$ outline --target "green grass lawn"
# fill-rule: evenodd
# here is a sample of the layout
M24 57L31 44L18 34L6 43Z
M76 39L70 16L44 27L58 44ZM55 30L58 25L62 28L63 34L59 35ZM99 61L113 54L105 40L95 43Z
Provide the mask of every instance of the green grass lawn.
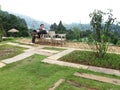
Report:
M78 87L76 87L71 85L65 82L61 84L56 90L86 90Z
M5 44L1 45L0 46L0 60L1 60L5 59L10 58L19 54L23 53L26 48L24 48L16 46Z
M68 67L61 66L49 64L43 63L40 61L43 60L45 57L46 59L46 56L38 55L36 54L32 56L25 59L21 61L16 62L8 65L2 68L0 68L0 90L47 90L58 80L62 78L66 80L63 84L62 84L55 90L87 90L84 88L95 88L95 90L119 90L119 86L111 84L99 82L93 80L77 77L76 77L73 75L76 71L81 72L93 73L94 74L92 71L85 70L72 68ZM66 82L68 80L70 80L79 83L82 87L82 89L81 89L78 87L71 85L70 84ZM108 77L120 79L120 77L109 75L103 74L101 75L106 75ZM99 74L101 73L97 73L95 74Z
M58 51L62 51L67 50L62 48L48 47L44 47L43 49L52 50Z
M16 38L12 37L6 37L6 39L2 40L0 43L0 44L4 44L8 42L14 42Z
M103 67L107 68L116 69L120 70L120 55L118 54L107 53L107 55L103 58L97 58L95 52L87 51L81 51L77 50L73 52L67 55L66 55L59 59L60 60L71 62L78 63L86 65L90 65L94 66Z

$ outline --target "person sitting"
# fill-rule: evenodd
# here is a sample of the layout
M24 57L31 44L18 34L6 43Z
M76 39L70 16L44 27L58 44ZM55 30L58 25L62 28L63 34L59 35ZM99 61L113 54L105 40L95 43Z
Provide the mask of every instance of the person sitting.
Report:
M41 24L39 30L37 31L38 30L33 30L32 37L32 44L35 43L36 38L41 38L43 34L47 34L47 30L46 32L44 24Z
M32 35L32 43L35 43L35 39L37 38L38 34L36 30L33 30Z
M43 34L47 34L47 30L46 32L44 24L41 24L39 30L38 34L38 38L41 38Z

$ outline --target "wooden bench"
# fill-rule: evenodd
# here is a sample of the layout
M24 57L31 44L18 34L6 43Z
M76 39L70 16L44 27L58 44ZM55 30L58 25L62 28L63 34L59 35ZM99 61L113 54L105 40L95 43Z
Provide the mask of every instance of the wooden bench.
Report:
M59 43L62 47L63 44L65 44L66 38L66 34L56 34L55 31L49 31L48 34L44 34L40 35L40 37L39 42L44 43L49 43L53 45L58 45Z
M66 38L66 34L57 34L57 37L53 38L53 40L55 43L56 44L60 44L62 47L63 43L65 46Z

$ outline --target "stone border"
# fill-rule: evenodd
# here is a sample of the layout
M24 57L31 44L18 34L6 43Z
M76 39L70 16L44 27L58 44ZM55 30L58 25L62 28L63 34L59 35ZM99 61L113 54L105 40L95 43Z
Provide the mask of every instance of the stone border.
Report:
M5 66L7 65L1 62L0 63L0 68L4 67Z
M16 56L14 56L14 57L2 60L1 63L8 64L18 61L23 60L23 59L28 57L34 54L38 54L48 56L50 56L54 54L59 52L60 51L56 51L52 50L53 51L49 50L47 50L41 49L44 47L34 47L26 45L21 45L17 43L6 43L8 44L21 47L28 48L27 50L24 50L25 52ZM0 65L2 68L3 65L4 64Z
M10 58L0 61L3 63L8 64L18 61L23 60L23 59L28 57L36 53L33 52L29 53L30 52L26 52L21 54L20 54L12 58Z
M9 43L5 43L7 44L17 46L25 48L32 48L32 46L25 45L21 45L21 44L8 42Z
M109 78L101 76L91 74L81 73L76 72L75 74L74 72L74 76L82 77L85 78L95 80L101 82L112 83L110 84L120 85L120 80Z
M57 60L61 57L74 51L76 49L68 49L66 50L65 50L59 53L52 56L48 57L48 59L55 60Z
M53 86L48 89L49 90L55 90L59 85L65 81L64 79L59 79Z
M47 46L36 47L36 48L31 46L23 45L21 45L17 43L6 43L9 44L22 47L29 48L29 49L25 51L25 53L19 55L9 59L4 60L0 61L4 64L4 63L7 64L21 60L36 53L38 54L42 54L42 55L46 54L47 56L51 56L46 59L42 60L42 62L53 64L61 65L66 66L77 68L80 68L89 70L97 72L100 72L108 74L113 74L119 76L120 76L120 70L117 70L105 68L98 67L85 65L72 63L68 62L60 61L58 61L58 59L65 55L70 53L74 51L75 50L80 50L82 49L68 48L66 47L67 50L62 51L62 52L55 54L54 53L57 51L44 50L40 48L46 47ZM54 55L50 54L53 53Z
M55 64L65 66L77 68L80 68L89 70L97 72L99 72L107 74L113 74L117 76L120 76L120 70L111 69L105 68L100 67L92 66L85 65L72 63L63 61L59 61L58 59L65 55L70 53L74 51L75 50L77 49L75 49L71 48L73 49L68 49L61 52L52 56L51 56L46 59L42 60L42 62L53 64Z
M92 87L88 87L81 84L75 81L67 80L66 83L68 83L68 84L76 87L80 89L84 88L86 90L98 90Z
M42 62L51 64L55 64L63 66L73 67L74 68L78 68L87 69L89 67L87 66L78 64L72 63L61 61L55 60L45 59L40 62Z
M88 69L89 70L97 72L100 72L108 74L113 74L119 76L120 76L120 70L111 69L99 67L91 66L89 66Z

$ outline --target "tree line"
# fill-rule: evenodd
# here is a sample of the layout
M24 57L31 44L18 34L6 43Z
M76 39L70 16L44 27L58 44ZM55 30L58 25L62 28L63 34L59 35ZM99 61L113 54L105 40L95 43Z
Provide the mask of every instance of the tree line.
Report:
M15 33L15 36L18 37L25 37L29 36L30 30L29 30L25 20L12 14L8 14L10 13L4 11L0 11L0 34L1 34L0 36L9 36L12 34L7 31L13 28L18 29L19 31L19 33ZM75 26L71 28L67 29L63 23L62 22L61 20L59 23L59 24L54 23L50 25L50 29L51 31L55 31L57 33L66 33L66 36L67 40L82 41L84 41L84 38L88 40L89 41L91 40L89 39L94 32L91 28L84 30L83 30L80 28L76 26ZM109 36L109 42L114 43L112 44L117 44L118 41L120 37L120 29L119 31L120 27L118 22L117 24L113 24L109 26L111 27L107 28L110 30L106 32L108 33L107 36ZM104 24L102 22L101 27L102 27L106 24ZM98 29L97 32L98 34L101 33ZM80 27L83 24L79 24ZM101 36L99 34L97 38ZM102 29L104 28L99 28Z
M105 32L105 31L102 30L106 28L107 32L106 30L106 36L108 37L110 43L115 44L115 46L118 42L120 38L120 27L118 22L116 23L117 22L112 23L108 22L109 24L110 23L109 27L106 23L107 23L107 22L104 23L103 24L101 20L100 28L96 30L96 34L95 32L92 27L94 27L94 29L98 27L100 25L96 26L97 25L93 26L92 21L90 22L91 26L91 28L84 30L83 30L78 27L74 27L70 29L67 29L63 24L61 20L58 25L55 23L51 24L50 29L50 31L55 31L57 33L66 33L66 36L67 40L80 41L91 41L90 38L91 40L91 35L93 35L95 33L94 37L96 35L96 39L100 40L101 36L101 33L104 32ZM96 18L94 17L96 21L97 17L99 20L100 18L96 16ZM110 17L109 15L110 20L112 17L110 19ZM88 40L83 40L86 39ZM79 25L81 25L80 23Z
M17 29L18 31L19 29L19 33L15 33L15 36L20 37L24 37L29 36L29 31L25 20L16 16L12 14L10 14L7 12L0 10L0 34L3 36L9 36L12 34L7 31L13 28Z
M57 33L61 34L66 33L66 36L67 40L73 40L80 41L81 38L84 38L90 35L88 34L91 34L91 30L82 30L78 27L74 27L69 29L66 28L65 25L64 26L61 20L58 25L55 23L51 24L50 29L50 31L55 31ZM80 25L80 24L79 23L79 25Z

